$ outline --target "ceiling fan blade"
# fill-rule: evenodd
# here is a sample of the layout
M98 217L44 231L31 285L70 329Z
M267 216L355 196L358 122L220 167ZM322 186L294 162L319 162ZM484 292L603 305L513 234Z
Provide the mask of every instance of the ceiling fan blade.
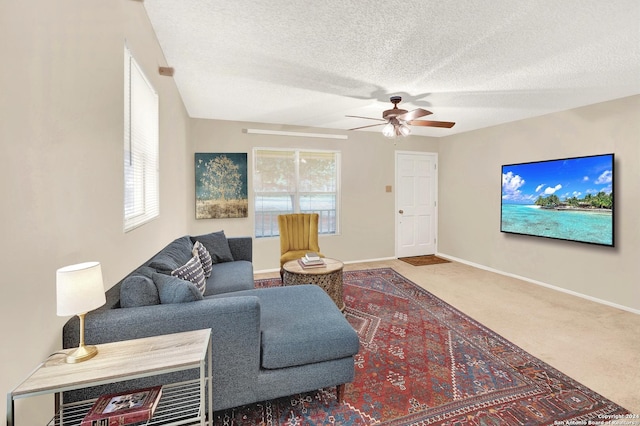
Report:
M432 112L419 108L417 109L413 110L401 115L397 116L398 119L404 121L409 121L414 120L418 118L432 114Z
M411 120L413 121L408 121L407 124L414 126L438 127L445 128L450 128L454 126L455 122L432 121L422 120Z
M359 118L363 119L374 120L386 122L386 120L377 118L365 117L361 116L345 115L345 117L352 118Z
M355 130L367 128L372 127L383 125L386 123L378 123L380 124L376 124L364 126L350 129L347 130Z

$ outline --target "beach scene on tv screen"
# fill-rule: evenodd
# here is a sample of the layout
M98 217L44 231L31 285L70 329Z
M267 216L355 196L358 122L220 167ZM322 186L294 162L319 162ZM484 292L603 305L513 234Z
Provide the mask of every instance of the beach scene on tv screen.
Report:
M501 231L505 232L538 236L613 246L613 154L509 165L502 166L502 186Z

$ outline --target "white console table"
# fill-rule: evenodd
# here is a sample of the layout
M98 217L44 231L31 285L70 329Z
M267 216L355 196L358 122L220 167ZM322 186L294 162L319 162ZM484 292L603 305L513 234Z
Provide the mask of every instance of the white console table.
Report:
M14 400L45 394L57 394L76 389L197 368L200 372L199 378L191 381L163 385L162 397L153 417L147 425L206 425L206 410L212 418L211 347L211 329L193 331L97 345L99 353L93 359L77 364L67 364L65 360L66 354L74 349L65 350L53 355L41 364L19 385L7 395L7 426L16 426L14 404ZM90 400L68 404L62 403L49 424L51 426L78 426L95 400ZM179 404L172 403L179 400Z

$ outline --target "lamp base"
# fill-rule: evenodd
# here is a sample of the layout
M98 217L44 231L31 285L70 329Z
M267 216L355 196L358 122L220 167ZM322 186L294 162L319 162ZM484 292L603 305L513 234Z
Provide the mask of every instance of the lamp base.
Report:
M70 364L83 362L92 358L99 352L96 346L88 346L82 345L74 351L67 355L65 361Z

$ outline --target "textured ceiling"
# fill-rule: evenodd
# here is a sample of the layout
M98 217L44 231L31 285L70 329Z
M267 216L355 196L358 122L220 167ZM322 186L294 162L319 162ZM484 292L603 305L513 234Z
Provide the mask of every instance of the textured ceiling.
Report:
M380 118L383 110L390 108L389 96L401 94L403 109L426 108L434 113L425 119L457 122L452 129L413 127L414 135L444 136L632 95L640 93L640 0L448 0L408 0L398 1L326 0L322 1L252 0L144 0L144 4L169 66L176 68L174 78L190 117L308 126L344 130L376 122L344 116L353 115ZM381 131L382 126L359 131Z

